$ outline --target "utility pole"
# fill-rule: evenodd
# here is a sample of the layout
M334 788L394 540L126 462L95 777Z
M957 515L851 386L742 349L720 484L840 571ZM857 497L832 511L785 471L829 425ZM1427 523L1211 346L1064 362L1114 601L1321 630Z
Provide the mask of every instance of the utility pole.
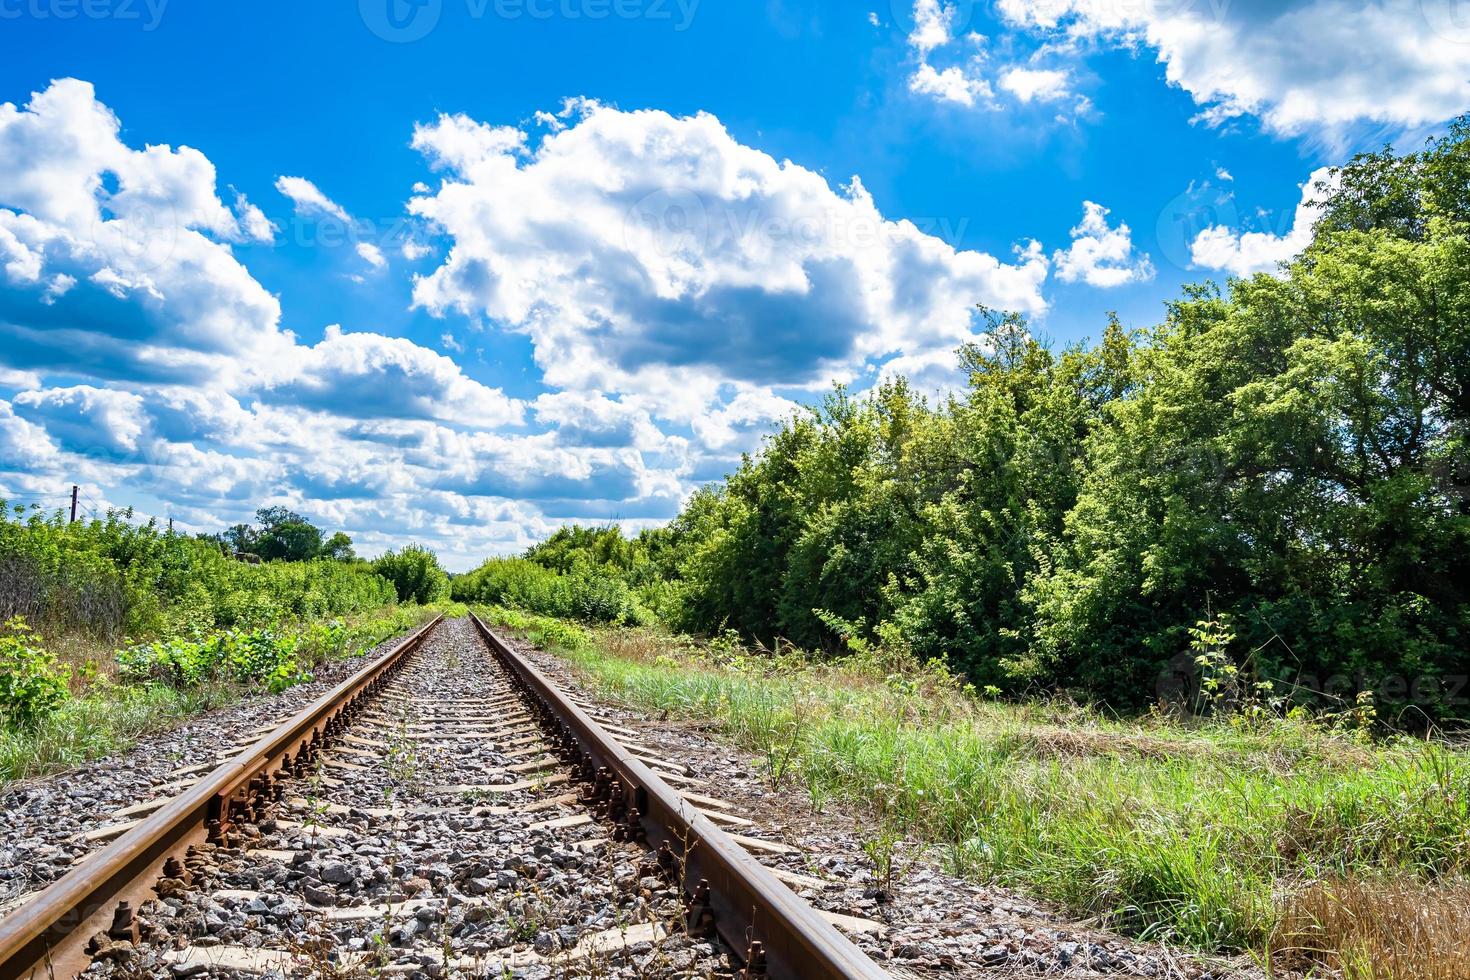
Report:
M171 517L167 520L168 528L167 532L170 537L173 533L173 518Z
M79 486L73 484L71 495L70 522L73 523L77 520Z

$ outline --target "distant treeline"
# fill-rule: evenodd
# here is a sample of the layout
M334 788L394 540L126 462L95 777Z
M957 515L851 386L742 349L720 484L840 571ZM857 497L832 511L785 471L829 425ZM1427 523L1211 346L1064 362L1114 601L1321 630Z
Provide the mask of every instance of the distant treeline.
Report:
M457 593L601 619L659 617L674 628L839 650L844 637L879 638L961 667L976 682L1011 691L1061 688L1127 708L1155 702L1161 679L1192 663L1191 632L1204 619L1238 666L1302 696L1376 690L1382 702L1423 704L1442 717L1466 718L1470 592L1470 127L1463 121L1420 153L1384 151L1355 158L1323 204L1311 245L1276 275L1188 288L1151 330L1130 331L1111 321L1096 344L1052 350L1017 317L990 314L987 336L959 352L969 387L940 406L929 405L900 379L860 398L839 389L819 407L790 420L722 484L700 491L671 525L628 540L610 529L565 528L517 563L495 563L457 581Z
M322 617L367 611L396 601L431 602L448 596L448 579L432 553L413 546L369 562L355 560L349 537L340 532L328 538L301 516L279 507L258 511L259 528L241 524L222 535L170 534L152 521L134 525L130 512L114 510L99 519L70 523L61 513L6 506L0 499L0 622L19 616L47 635L84 634L106 643L204 635L214 630L305 623ZM247 549L250 556L276 559L259 563L237 560Z

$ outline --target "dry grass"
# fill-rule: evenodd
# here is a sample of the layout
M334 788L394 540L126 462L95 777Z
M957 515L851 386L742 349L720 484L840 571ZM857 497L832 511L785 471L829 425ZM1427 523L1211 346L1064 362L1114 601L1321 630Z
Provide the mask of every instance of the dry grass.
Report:
M1339 879L1312 883L1286 898L1271 946L1279 960L1303 971L1317 966L1339 971L1345 980L1466 980L1470 973L1470 883L1431 885L1408 879Z

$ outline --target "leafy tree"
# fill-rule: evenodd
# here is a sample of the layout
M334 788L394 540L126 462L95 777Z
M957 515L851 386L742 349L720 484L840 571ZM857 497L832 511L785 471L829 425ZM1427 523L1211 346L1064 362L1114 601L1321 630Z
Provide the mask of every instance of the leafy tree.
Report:
M322 531L299 515L283 507L276 506L257 510L256 517L262 527L255 537L254 552L267 561L305 561L318 556L322 550Z
M417 545L410 545L397 552L390 550L372 563L374 571L392 584L400 601L424 604L450 598L450 579L441 567L434 552Z
M476 579L485 588L565 605L573 576L621 579L673 626L711 633L733 628L754 639L839 649L848 639L899 638L921 656L947 659L976 681L1014 690L1038 684L1133 708L1153 701L1163 669L1191 652L1191 631L1203 620L1232 624L1212 656L1312 691L1335 677L1346 689L1381 687L1380 700L1437 708L1435 678L1465 673L1464 637L1470 634L1470 295L1470 124L1462 121L1419 154L1362 154L1328 181L1312 243L1275 275L1187 287L1157 327L1132 333L1110 318L1096 344L1054 350L1017 317L985 313L982 336L958 354L969 384L934 407L896 380L858 398L839 387L819 406L790 418L723 482L697 492L669 527L628 540L612 528L564 528L526 555L557 578L506 565Z
M337 561L347 562L356 561L356 556L352 540L345 532L338 531L325 541L320 552L322 557Z
M259 532L252 526L248 524L236 524L220 534L220 539L233 553L248 554L254 554L258 543Z

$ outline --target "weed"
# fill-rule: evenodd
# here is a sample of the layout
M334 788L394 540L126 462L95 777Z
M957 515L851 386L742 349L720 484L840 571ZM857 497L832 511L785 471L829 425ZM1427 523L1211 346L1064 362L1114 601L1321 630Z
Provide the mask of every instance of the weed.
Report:
M606 630L561 650L581 675L613 697L652 713L714 721L735 742L768 757L768 776L797 772L814 805L845 799L864 817L868 856L880 881L890 884L901 874L905 840L930 848L956 872L1024 889L1130 933L1227 953L1263 949L1277 929L1289 883L1334 877L1393 878L1428 890L1430 881L1459 882L1470 872L1470 754L1448 743L1362 737L1371 720L1320 724L1298 715L1236 723L1237 715L1182 719L1157 716L1123 722L1066 701L1003 705L931 677L921 665L895 683L892 662L822 664L784 652L778 662L725 650L716 659L675 636L660 643L646 631Z

